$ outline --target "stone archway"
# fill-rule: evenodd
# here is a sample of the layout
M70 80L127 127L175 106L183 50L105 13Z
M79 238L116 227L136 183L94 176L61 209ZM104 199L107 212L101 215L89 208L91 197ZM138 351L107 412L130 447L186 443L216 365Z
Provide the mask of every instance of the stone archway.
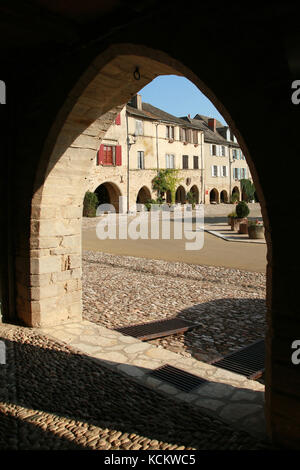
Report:
M237 201L241 200L240 199L240 191L238 187L236 185L232 190L232 197Z
M122 196L121 191L118 186L114 183L110 182L104 182L99 185L94 191L96 194L98 198L99 205L104 204L110 204L114 206L116 213L118 213L120 209L119 204L120 206L120 197Z
M228 194L226 190L222 190L220 194L220 202L223 203L227 203L228 201Z
M151 199L151 193L149 189L145 186L143 186L139 191L137 195L136 203L139 204L144 204Z
M191 193L193 194L195 203L198 204L199 204L199 190L197 186L195 185L193 185L190 190Z
M185 204L186 200L186 192L183 186L181 185L177 188L175 196L175 201L176 203Z
M122 46L113 47L103 56L98 57L93 63L93 67L86 72L75 88L74 95L70 94L48 136L36 175L34 195L32 199L30 240L32 249L29 255L28 272L35 285L28 296L27 285L22 283L26 276L20 277L17 293L18 315L22 322L31 326L48 326L82 320L81 255L81 220L83 196L87 188L86 176L93 163L95 154L106 132L129 98L157 75L170 74L184 75L204 90L217 106L218 102L214 96L191 71L165 54L143 48L131 48L126 45L122 51ZM177 201L185 204L186 190L181 186L177 191ZM137 62L143 71L142 79L137 81L133 72L137 69ZM18 259L17 272L22 269L23 260ZM230 115L226 112L227 122L231 122ZM245 145L244 154L248 151ZM219 105L220 112L223 107Z
M214 203L218 204L219 202L219 193L217 189L215 188L214 188L210 191L209 195L209 199L211 204L216 204Z

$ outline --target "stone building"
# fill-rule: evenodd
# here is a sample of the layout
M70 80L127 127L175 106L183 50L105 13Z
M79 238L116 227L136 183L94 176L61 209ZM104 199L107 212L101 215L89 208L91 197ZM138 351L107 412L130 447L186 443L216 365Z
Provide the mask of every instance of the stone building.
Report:
M178 174L179 180L176 191L176 203L186 203L189 191L193 194L196 203L229 203L234 192L240 200L243 196L240 182L242 178L252 178L244 156L232 132L215 119L211 119L198 114L193 119L189 116L178 118L148 103L143 103L141 97L138 93L121 111L105 135L98 150L95 154L93 168L88 177L88 190L96 192L99 202L112 204L117 212L124 212L157 197L157 193L152 186L152 180L160 169L171 168L180 170ZM171 195L167 192L166 201L171 203Z

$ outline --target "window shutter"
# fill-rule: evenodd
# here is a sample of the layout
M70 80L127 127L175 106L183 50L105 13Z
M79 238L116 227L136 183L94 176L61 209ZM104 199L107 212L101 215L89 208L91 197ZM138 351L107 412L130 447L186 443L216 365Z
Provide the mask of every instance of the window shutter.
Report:
M211 143L210 145L210 154L212 157L213 153L213 147Z
M119 144L117 147L116 145L116 166L121 166L122 164L122 148Z
M211 169L211 175L214 176L214 167L212 164Z
M97 165L103 165L104 151L104 146L105 145L101 144L97 154Z
M121 125L121 118L120 113L119 113L116 118L115 120L115 124L117 125Z

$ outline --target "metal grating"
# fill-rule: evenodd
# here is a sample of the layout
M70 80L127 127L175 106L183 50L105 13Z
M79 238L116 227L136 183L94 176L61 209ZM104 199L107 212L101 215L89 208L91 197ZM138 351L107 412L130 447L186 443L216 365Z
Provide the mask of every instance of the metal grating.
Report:
M235 352L228 355L223 358L212 363L213 366L219 367L238 374L243 375L250 379L254 380L261 377L265 369L265 340L259 340L251 345L243 348Z
M190 373L167 364L147 373L150 376L165 381L182 391L189 392L194 389L208 382L208 381L200 377L194 375Z
M179 318L172 318L169 319L135 325L114 329L114 331L117 331L125 335L132 336L141 340L148 340L162 337L185 332L189 330L198 326L198 325Z

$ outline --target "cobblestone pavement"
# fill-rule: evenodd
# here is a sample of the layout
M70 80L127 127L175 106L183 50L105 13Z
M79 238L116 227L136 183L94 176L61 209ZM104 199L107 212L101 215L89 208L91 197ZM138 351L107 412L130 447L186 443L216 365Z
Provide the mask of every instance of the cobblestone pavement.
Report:
M194 265L183 263L113 255L97 252L83 251L83 298L84 318L112 329L120 327L174 317L182 318L200 324L196 328L182 335L174 335L149 342L158 345L187 357L191 357L206 362L212 361L264 337L266 325L265 285L266 281L265 274L220 267Z
M136 450L152 449L169 450L173 449L240 450L271 449L267 444L256 440L247 433L234 430L220 420L207 416L188 403L179 403L164 395L142 387L122 375L103 367L81 354L77 350L28 328L0 324L0 337L6 346L6 364L0 364L0 450L39 450L78 449L113 450L127 449Z

